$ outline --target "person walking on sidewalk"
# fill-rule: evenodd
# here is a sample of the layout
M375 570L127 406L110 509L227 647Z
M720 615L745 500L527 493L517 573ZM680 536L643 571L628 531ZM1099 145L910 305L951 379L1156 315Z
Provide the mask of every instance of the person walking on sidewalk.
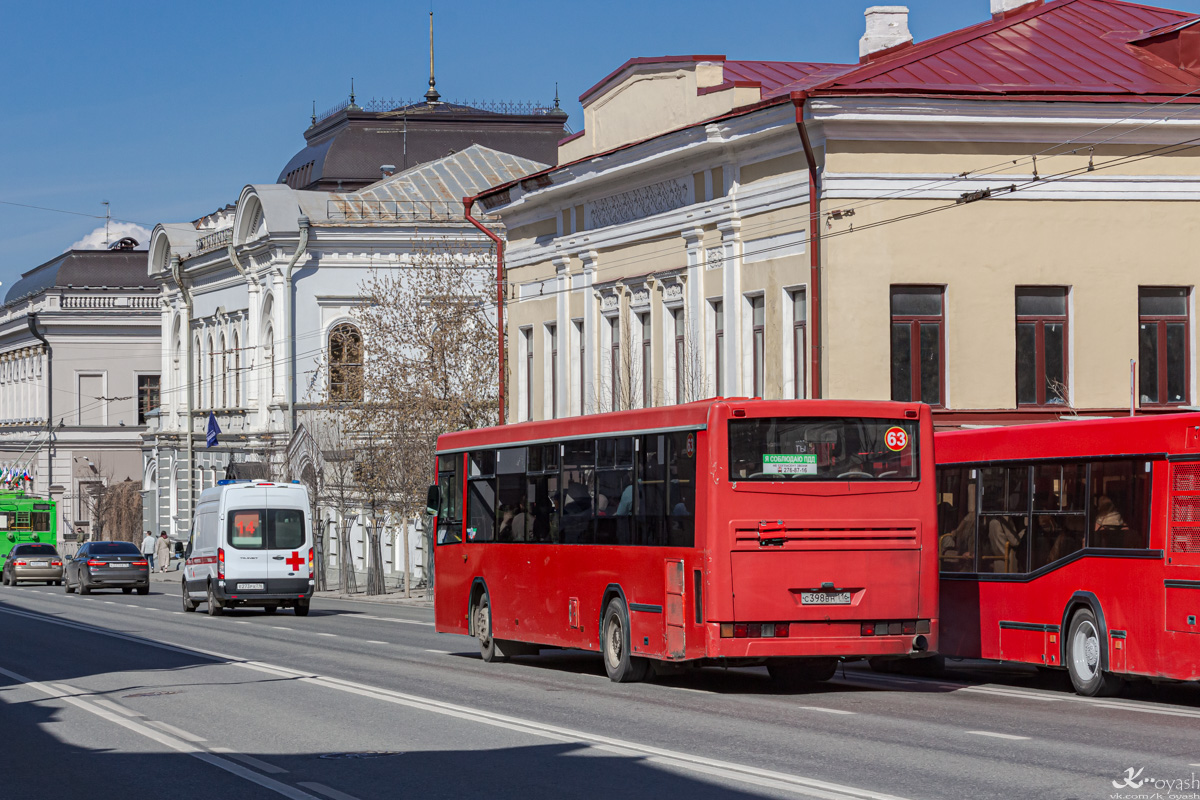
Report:
M154 550L155 563L157 563L159 572L165 573L170 563L170 542L166 532L162 532L160 537L155 541Z
M155 563L154 556L156 541L149 530L146 530L140 548L141 552L146 558L148 562L149 571L154 571Z

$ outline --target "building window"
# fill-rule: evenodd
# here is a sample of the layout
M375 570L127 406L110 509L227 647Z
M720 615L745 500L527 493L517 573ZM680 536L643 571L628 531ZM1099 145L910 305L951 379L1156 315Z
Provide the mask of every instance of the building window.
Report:
M1141 405L1177 405L1187 403L1190 358L1188 308L1188 289L1181 288L1142 287L1139 291L1139 392Z
M233 405L236 409L241 407L241 375L240 338L238 333L235 329L232 340L233 346L233 360L234 366L232 379L233 381Z
M551 418L558 418L557 372L558 356L557 325L548 325L546 331L549 342L550 362L550 414Z
M150 412L156 410L160 404L161 380L160 375L137 375L138 406L138 425L146 425L146 415Z
M276 394L276 375L275 348L272 328L268 328L265 337L266 357L268 376L269 399L273 399Z
M1017 405L1068 405L1068 322L1066 304L1067 290L1063 287L1018 287L1016 294L1017 330Z
M522 330L525 354L525 420L533 420L533 332L532 327Z
M684 308L671 309L674 332L674 361L675 383L675 403L681 403L685 401L684 387L687 383L685 372L686 367L685 336L685 321Z
M753 397L763 398L764 379L765 319L765 299L761 295L750 298L752 317L752 377Z
M228 357L227 340L223 334L220 341L220 358L221 370L220 368L221 389L220 393L221 399L221 408L228 408Z
M329 340L329 363L330 397L335 400L344 401L359 400L363 399L363 343L361 333L357 327L349 323L342 323L332 329Z
M192 379L193 387L188 387L194 392L195 398L195 406L199 408L203 407L203 369L202 371L203 357L200 338L194 339L193 350L195 357L195 370Z
M652 362L652 344L651 315L647 313L637 315L641 329L641 360L642 394L642 406L648 408L653 404L651 376Z
M793 397L797 399L806 398L807 317L806 290L800 289L789 293L792 306L792 345Z
M724 340L725 332L723 306L723 301L716 301L712 303L714 315L715 353L714 363L715 391L715 396L724 396L725 391L724 372Z
M620 395L620 322L619 317L613 317L610 322L611 339L610 348L610 357L611 411L620 409L619 401Z
M208 408L215 408L216 398L215 388L216 382L216 370L215 349L214 340L210 336L208 339L208 375L209 379L208 384L209 389L208 398Z
M944 323L943 314L943 291L941 287L892 287L891 295L891 400L905 402L921 402L936 406L942 404Z

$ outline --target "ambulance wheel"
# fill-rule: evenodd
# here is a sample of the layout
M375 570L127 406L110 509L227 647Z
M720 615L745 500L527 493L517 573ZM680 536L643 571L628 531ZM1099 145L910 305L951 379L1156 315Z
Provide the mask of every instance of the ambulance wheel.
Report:
M268 614L274 614L278 609L278 605L268 605L263 607L264 612Z
M1072 618L1066 643L1066 663L1073 687L1079 695L1091 697L1102 696L1111 696L1119 692L1123 685L1123 680L1115 675L1102 670L1102 649L1105 643L1093 612L1087 608L1080 608Z
M310 609L310 601L298 601L294 608L295 616L308 616Z
M222 606L215 596L211 583L207 587L207 604L206 613L210 616L221 616L224 610Z
M618 682L639 682L645 680L651 672L651 663L649 659L632 656L628 613L624 602L619 598L613 598L606 609L601 629L601 650L606 671L611 681Z
M503 652L497 648L496 643L492 636L490 601L489 595L485 591L481 596L475 608L475 619L474 630L479 643L481 659L485 662L491 662L500 660L504 658Z
M182 603L184 612L188 612L191 613L196 611L198 604L190 598L185 581L181 583L182 593Z

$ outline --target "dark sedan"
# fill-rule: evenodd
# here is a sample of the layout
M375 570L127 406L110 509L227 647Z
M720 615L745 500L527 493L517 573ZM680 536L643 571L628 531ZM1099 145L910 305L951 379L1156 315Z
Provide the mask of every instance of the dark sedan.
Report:
M101 541L85 543L66 565L64 576L65 591L72 594L77 587L80 594L89 594L93 589L110 588L121 588L126 595L136 589L139 594L149 594L149 569L147 559L134 544L127 542Z
M22 581L44 581L48 586L55 583L62 584L63 560L52 544L17 544L12 550L0 574L0 583L7 585L16 585Z

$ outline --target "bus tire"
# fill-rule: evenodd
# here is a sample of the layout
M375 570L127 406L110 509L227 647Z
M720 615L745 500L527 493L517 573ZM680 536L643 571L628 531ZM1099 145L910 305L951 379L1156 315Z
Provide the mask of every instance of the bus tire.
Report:
M216 598L211 583L209 583L207 589L207 605L206 612L208 616L218 616L222 615L224 610L221 604Z
M479 643L481 660L488 663L504 659L506 654L497 646L497 642L492 636L490 601L489 594L485 590L479 598L474 608L474 631Z
M601 650L606 671L612 682L639 682L645 680L651 671L651 663L649 659L632 655L630 643L630 625L628 612L623 601L618 597L611 600L607 606L601 628Z
M1102 669L1103 662L1101 649L1105 643L1095 616L1089 608L1079 608L1072 617L1066 643L1066 663L1073 687L1079 695L1090 697L1111 696L1119 692L1123 684L1123 679Z
M839 662L838 658L812 658L808 659L784 659L768 662L768 672L772 680L786 687L795 687L810 683L827 681L835 675Z

